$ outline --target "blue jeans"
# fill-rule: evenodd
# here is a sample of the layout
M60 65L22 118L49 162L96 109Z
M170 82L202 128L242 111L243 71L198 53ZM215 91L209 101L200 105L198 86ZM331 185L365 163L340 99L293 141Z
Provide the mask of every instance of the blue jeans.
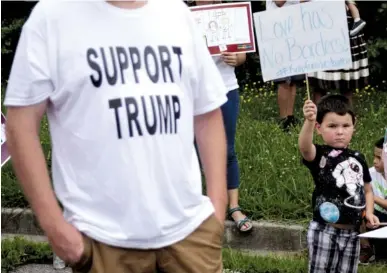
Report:
M235 140L237 123L239 111L239 90L235 89L228 92L227 96L228 100L221 108L223 117L227 141L227 186L228 190L237 189L239 186L240 175L239 172L239 166L235 149Z
M227 96L229 100L224 104L221 107L226 135L227 141L227 186L228 190L238 189L239 185L240 177L239 170L239 166L235 149L235 141L237 122L239 110L239 90L235 89L228 92ZM198 150L195 141L195 147L198 154Z

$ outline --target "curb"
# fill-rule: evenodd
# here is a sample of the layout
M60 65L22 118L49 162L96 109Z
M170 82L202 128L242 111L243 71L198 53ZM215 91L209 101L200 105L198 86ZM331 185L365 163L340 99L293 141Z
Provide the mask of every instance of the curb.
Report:
M235 249L251 251L296 252L302 251L306 249L306 230L304 226L298 225L280 224L263 221L253 221L253 231L246 234L240 233L236 228L234 223L230 221L226 221L224 239L223 243L225 247L229 247ZM31 210L18 208L13 209L7 208L1 209L1 230L2 234L44 235L44 234Z

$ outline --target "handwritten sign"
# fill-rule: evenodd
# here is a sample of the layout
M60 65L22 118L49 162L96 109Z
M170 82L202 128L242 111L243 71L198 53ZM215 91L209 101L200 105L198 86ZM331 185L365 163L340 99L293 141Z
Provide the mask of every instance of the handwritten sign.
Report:
M344 1L337 1L322 1L303 3L272 10L254 13L254 19L262 72L264 81L267 81L279 78L319 71L343 69L350 68L352 63L348 27Z
M251 6L251 2L243 2L241 3L207 5L203 5L191 7L194 19L197 25L202 32L203 38L206 43L211 55L219 55L222 51L237 52L256 52Z
M6 144L6 139L5 128L6 120L2 112L1 115L1 166L2 166L10 159L10 155Z

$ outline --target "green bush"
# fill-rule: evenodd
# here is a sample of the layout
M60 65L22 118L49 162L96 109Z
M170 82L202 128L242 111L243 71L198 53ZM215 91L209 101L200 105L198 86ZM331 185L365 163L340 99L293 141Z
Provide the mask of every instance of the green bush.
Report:
M1 241L1 272L9 272L21 265L32 263L48 263L52 262L53 255L51 249L47 243L38 243L29 241L21 237L16 237L13 239L5 239Z

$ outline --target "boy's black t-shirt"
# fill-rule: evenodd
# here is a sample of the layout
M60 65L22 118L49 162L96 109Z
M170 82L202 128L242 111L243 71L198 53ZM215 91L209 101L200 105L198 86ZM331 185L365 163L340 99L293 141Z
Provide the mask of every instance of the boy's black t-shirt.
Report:
M316 150L316 156L314 160L310 162L303 159L303 164L308 167L314 179L315 187L312 198L313 216L313 220L322 223L353 224L359 226L365 205L364 183L371 183L371 178L365 158L361 153L348 149L341 149L335 148L325 145L319 145L315 144Z

